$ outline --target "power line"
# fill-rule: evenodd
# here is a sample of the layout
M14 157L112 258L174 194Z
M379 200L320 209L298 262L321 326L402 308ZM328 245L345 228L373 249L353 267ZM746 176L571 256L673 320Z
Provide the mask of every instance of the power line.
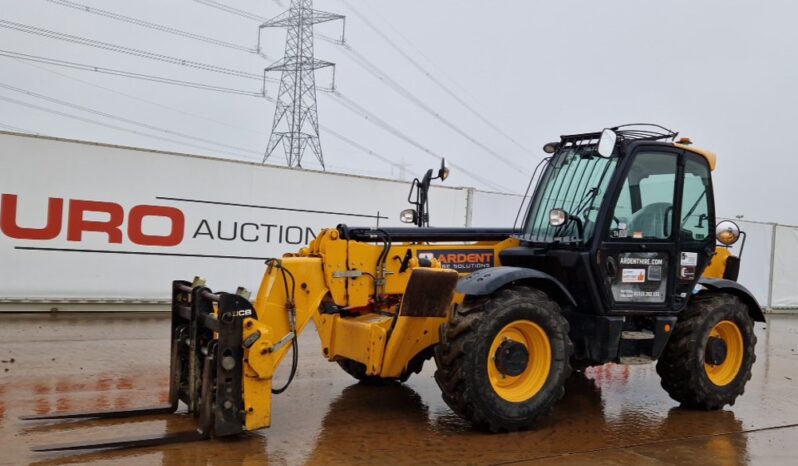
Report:
M253 133L263 135L261 131L234 125L222 120L201 115L186 111L182 109L173 107L137 96L72 76L31 63L23 62L19 62L25 65L52 74L59 76L62 78L81 83L85 85L100 89L126 98L167 110L173 111L180 114L210 122L216 125L224 126L229 128ZM257 97L263 97L261 94Z
M510 160L476 139L466 131L463 130L437 112L408 90L355 50L351 46L344 44L340 41L318 34L321 38L343 46L348 53L353 57L355 62L368 72L374 75L388 86L452 130L492 156L517 171L526 174L526 169ZM266 22L270 20L250 12L231 7L213 0L194 0L200 3L249 19ZM267 149L267 154L271 153ZM413 59L407 56L408 59Z
M443 116L410 91L403 86L349 45L342 44L345 50L353 57L355 62L362 68L379 79L381 81L400 95L439 121L453 131L511 168L524 174L527 174L525 169L521 166L516 164L478 140Z
M392 166L397 168L401 168L401 165L394 162L390 159L379 154L349 138L333 130L328 127L322 125L321 129L338 139L353 147L382 161Z
M263 23L270 19L244 10L239 9L226 5L222 3L211 0L193 0L199 3L208 6L242 17Z
M110 88L74 77L30 63L24 63L27 65L59 76L63 78L82 83L85 85L101 89L133 100L176 112L180 114L204 120L219 125L264 136L266 135L261 131L229 124L223 121L205 116L185 111L181 109L169 106ZM347 144L381 161L399 168L399 165L394 163L388 158L350 139L329 127L321 126L326 132ZM33 134L38 134L33 131L0 123L0 127L4 127L15 131ZM274 99L267 96L266 99L274 104ZM347 168L333 165L330 166L333 168Z
M18 127L6 124L0 123L0 128L4 128L12 131L29 134L35 135L39 135L33 131Z
M74 62L54 59L50 58L4 50L0 50L0 56L21 60L40 63L68 68L136 79L166 84L218 92L258 97L264 97L263 91L257 92L218 86L189 81L180 80L152 75L130 72Z
M244 148L198 137L167 129L108 113L41 94L6 84L0 82L0 87L8 90L26 95L46 101L106 118L118 121L135 126L167 134L218 146L244 153L250 153L259 156L259 152Z
M250 92L224 88L209 87L203 84L172 80L164 81L164 78L106 69L93 66L79 64L46 58L9 52L0 50L0 55L21 60L41 63L77 69L106 73L117 76L127 77L156 82L207 90L213 90L253 96L263 98L274 104L275 100L267 95L251 93ZM24 64L79 82L127 97L135 100L178 112L182 114L192 116L236 129L263 135L265 134L257 130L235 126L219 120L191 113L135 96L87 81L28 63ZM322 129L354 148L359 150L368 155L395 166L399 166L386 157L348 138L328 127L321 125Z
M80 37L8 21L0 20L0 26L14 30L98 48L180 65L194 67L199 69L253 79L273 81L259 75L168 56ZM188 82L180 82L176 80L113 70L40 57L28 56L11 52L0 53L0 54L50 64L57 64L78 69L90 70L130 77L136 77L160 82L193 86ZM371 113L371 116L365 115L366 119L373 122L380 121L379 125L386 130L435 157L439 157L413 140ZM465 169L460 169L464 173L483 184L497 188L492 183ZM195 0L200 3L213 4L218 7L224 5L210 0ZM231 7L225 11L235 10L236 14L247 13ZM215 86L204 86L198 83L192 85L208 89ZM250 19L260 20L265 18L249 15ZM363 115L362 111L354 110L350 105L349 110ZM197 138L187 136L192 139Z
M525 172L523 168L515 165L504 157L478 141L443 118L437 113L397 83L355 51L347 46L347 50L352 52L368 64L357 63L369 72L377 72L385 78L385 82L389 80L393 85L389 85L402 95L410 99L448 126L503 162L510 165L515 170ZM331 91L332 95L338 97L341 104L349 110L362 115L369 121L432 156L439 157L431 151L372 113L366 110L336 91ZM269 19L241 9L235 8L213 0L195 0L196 2L249 19L266 23ZM470 171L461 168L462 171L472 178L494 189L500 189L494 184ZM342 46L342 42L319 34L318 36Z
M211 37L186 31L128 16L123 15L106 10L96 8L83 4L66 0L44 0L51 3L84 12L147 28L154 30L219 46L250 53L259 54L258 47L250 47L243 45L225 41ZM269 59L269 57L262 54L265 58Z
M206 146L189 143L140 131L122 127L110 124L68 113L44 107L10 98L0 95L0 101L4 101L52 114L119 131L133 134L180 145L200 149L212 153L217 153L217 150ZM259 152L253 151L249 151L258 154L257 156L248 156L240 154L233 154L240 157L261 163ZM8 125L0 124L0 126L34 135L39 135L41 134L28 130L23 130L19 128ZM333 168L338 168L347 170L351 170L351 167L331 166ZM384 174L384 172L366 171L372 173ZM277 167L277 165L267 164L265 166Z
M108 128L151 138L176 144L195 148L214 153L218 150L209 147L185 142L169 138L114 125L68 113L40 106L0 95L0 100L41 111L76 120ZM239 153L235 155L241 156Z
M333 100L353 112L359 114L365 119L371 123L381 128L420 150L424 153L439 160L443 157L424 146L391 125L376 115L337 91L329 95L337 98ZM497 190L502 190L497 185L473 172L462 167L458 167L456 163L451 163L451 167L456 167L462 172L473 179L480 182L485 185Z
M127 47L77 36L4 20L0 20L0 27L49 38L110 51L126 54L148 59L202 70L217 73L261 81L278 82L264 76L243 71L165 55Z
M527 153L532 153L532 151L520 143L485 116L474 108L426 69L385 34L382 29L376 26L361 13L356 9L351 6L347 0L341 0L354 14L404 58L448 95L454 99L467 110L492 129L502 136ZM396 29L391 26L400 36L404 38ZM409 42L405 37L405 42Z

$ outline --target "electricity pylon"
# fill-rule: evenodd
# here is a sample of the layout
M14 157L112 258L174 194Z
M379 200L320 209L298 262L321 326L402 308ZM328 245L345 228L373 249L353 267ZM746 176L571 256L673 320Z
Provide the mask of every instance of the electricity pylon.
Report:
M302 158L306 148L310 147L323 168L325 167L320 141L315 79L315 70L328 67L335 67L333 63L314 58L314 38L313 25L345 18L341 15L313 10L312 0L292 0L288 10L264 23L260 28L273 27L283 27L287 29L287 37L284 57L267 68L266 71L278 71L282 72L270 138L263 160L264 164L278 146L282 146L289 167L301 167Z

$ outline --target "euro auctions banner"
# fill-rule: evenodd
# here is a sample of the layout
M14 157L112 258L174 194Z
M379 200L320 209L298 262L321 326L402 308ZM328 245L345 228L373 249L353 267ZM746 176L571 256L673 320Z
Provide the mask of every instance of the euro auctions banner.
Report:
M311 241L321 230L342 223L354 226L399 226L398 213L407 207L409 183L302 170L263 166L256 164L28 136L0 132L0 301L23 299L53 300L74 299L132 299L155 300L168 298L171 280L203 276L214 290L234 290L238 285L256 291L264 269L263 260L297 250ZM431 218L434 226L465 226L467 206L467 190L436 187L431 190Z

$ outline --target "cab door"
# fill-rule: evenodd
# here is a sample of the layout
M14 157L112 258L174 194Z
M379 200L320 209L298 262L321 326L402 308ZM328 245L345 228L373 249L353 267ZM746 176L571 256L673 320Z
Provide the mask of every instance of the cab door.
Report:
M679 228L677 237L678 263L675 272L675 282L674 304L679 307L686 302L695 285L714 254L716 241L714 236L715 218L711 171L707 160L701 156L687 151L682 155L681 174L682 183L679 216Z
M681 259L678 253L678 203L680 196L681 182L680 178L683 150L658 145L646 147L639 145L626 162L619 182L615 184L615 191L604 216L602 237L596 256L596 263L599 286L602 290L607 311L642 311L663 312L673 307L672 297L677 277L676 270Z

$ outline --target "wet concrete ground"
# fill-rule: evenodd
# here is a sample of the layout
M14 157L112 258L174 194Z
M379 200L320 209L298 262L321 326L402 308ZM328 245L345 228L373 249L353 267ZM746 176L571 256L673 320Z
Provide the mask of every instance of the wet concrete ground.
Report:
M492 435L474 431L446 407L432 378L434 362L404 385L368 387L358 385L335 364L327 363L321 356L315 331L311 329L300 339L300 365L297 377L287 392L273 399L273 427L238 438L133 450L80 453L30 453L29 447L43 444L108 439L119 436L139 435L188 430L194 424L184 416L150 416L135 422L116 420L22 422L18 415L83 410L129 408L163 403L167 397L169 319L166 314L96 314L34 315L0 315L0 464L16 465L32 463L46 465L94 463L119 465L186 464L219 465L292 464L636 464L798 464L798 316L772 316L767 326L758 325L757 363L746 391L735 406L715 413L680 410L661 388L653 365L627 367L610 365L590 369L569 379L566 395L551 414L532 432ZM283 381L289 367L283 367L277 385Z

